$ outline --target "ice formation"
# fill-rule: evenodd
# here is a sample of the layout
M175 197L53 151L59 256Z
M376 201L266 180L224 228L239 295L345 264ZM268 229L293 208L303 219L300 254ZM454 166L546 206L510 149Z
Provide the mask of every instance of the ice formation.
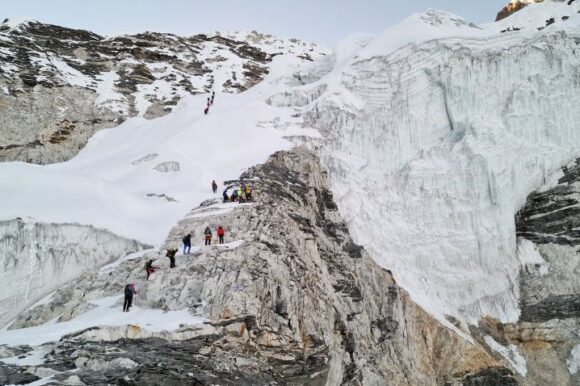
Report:
M324 134L326 140L320 150L331 177L340 208L357 242L365 246L384 267L392 269L398 281L422 306L443 319L446 314L472 322L487 314L505 321L516 321L518 316L518 276L519 266L513 216L522 207L529 192L541 186L549 175L578 155L580 145L579 114L574 102L580 86L576 42L579 22L578 5L547 2L516 13L521 32L500 33L496 24L478 27L450 14L434 11L414 16L376 38L343 42L351 51L342 49L331 71L316 82L298 88L300 93L325 86L328 90L308 108L306 123ZM531 27L544 23L544 16L566 9L571 18L539 31Z

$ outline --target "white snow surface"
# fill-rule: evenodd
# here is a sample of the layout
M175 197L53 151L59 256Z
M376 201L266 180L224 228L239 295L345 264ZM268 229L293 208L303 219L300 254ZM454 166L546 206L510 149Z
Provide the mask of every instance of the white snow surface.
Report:
M43 166L14 162L0 164L0 200L2 204L0 219L26 217L42 222L85 224L107 229L118 235L158 246L163 242L171 227L193 207L211 196L211 182L236 178L250 166L263 162L275 151L289 148L293 145L283 138L289 130L295 135L310 135L313 131L301 129L296 118L291 117L292 111L267 105L263 96L280 87L279 74L289 73L302 61L288 56L276 57L271 75L263 83L240 95L218 94L209 115L202 114L207 95L191 96L184 99L173 114L154 120L133 117L115 129L102 130L94 135L84 149L73 159L65 163ZM179 163L179 172L161 173L153 169L164 162ZM266 124L280 118L291 125L281 130ZM164 194L178 200L173 202L153 197L146 197L147 193ZM159 154L149 162L133 163L151 154Z
M574 347L571 351L570 356L567 361L569 371L571 375L577 374L580 369L580 344Z
M527 363L524 357L520 353L517 347L513 344L508 347L503 346L492 338L491 336L485 336L484 339L486 343L491 349L499 354L508 362L510 366L522 376L525 377L527 373Z
M58 323L55 321L38 326L15 330L0 329L0 344L5 344L10 346L25 345L37 346L49 342L57 341L65 335L95 326L112 326L137 325L149 331L156 332L167 330L171 331L179 328L181 324L198 324L204 322L202 318L194 316L187 310L175 311L166 311L150 309L143 309L138 306L139 302L138 295L135 296L135 305L130 312L121 312L122 296L109 297L90 302L96 307L70 321Z

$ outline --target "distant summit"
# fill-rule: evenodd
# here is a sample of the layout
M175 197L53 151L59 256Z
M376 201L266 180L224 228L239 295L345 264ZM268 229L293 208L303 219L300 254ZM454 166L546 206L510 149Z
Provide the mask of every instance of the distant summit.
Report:
M512 1L508 4L497 14L496 21L499 21L508 17L514 13L533 3L540 3L545 1L543 0L510 0Z

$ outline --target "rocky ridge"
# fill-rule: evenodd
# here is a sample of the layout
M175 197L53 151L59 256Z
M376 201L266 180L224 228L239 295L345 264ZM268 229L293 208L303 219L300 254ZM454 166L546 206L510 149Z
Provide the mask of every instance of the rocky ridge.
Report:
M17 160L41 164L65 161L75 155L97 130L116 126L131 117L140 116L150 119L170 113L182 98L188 95L215 92L237 93L246 90L262 80L268 72L274 57L284 54L293 55L308 62L326 52L317 46L294 39L283 40L256 32L223 34L201 34L187 37L151 32L106 38L88 31L72 29L33 21L13 22L7 19L0 26L0 160L8 161Z
M197 247L191 255L177 257L177 269L169 269L167 262L160 260L162 267L149 282L143 280L143 259L124 260L113 268L85 273L82 277L57 291L52 302L35 307L22 315L16 323L21 327L50 320L59 314L61 320L73 318L91 307L91 300L121 293L126 282L135 281L139 289L137 306L173 310L187 308L208 320L204 325L185 326L174 332L152 333L141 327L97 327L70 335L43 348L47 352L42 365L28 367L8 366L11 374L52 374L51 385L76 381L86 384L167 385L382 385L386 383L396 385L505 385L516 384L517 376L477 343L472 343L440 324L411 301L407 293L398 286L390 273L373 262L365 250L353 243L328 189L327 177L316 156L302 149L274 154L266 164L257 166L242 175L239 180L254 184L257 201L251 204L221 204L216 201L207 202L193 211L173 229L167 241L166 247L178 246L182 235L190 230L198 241L205 226L225 225L229 243L223 246Z

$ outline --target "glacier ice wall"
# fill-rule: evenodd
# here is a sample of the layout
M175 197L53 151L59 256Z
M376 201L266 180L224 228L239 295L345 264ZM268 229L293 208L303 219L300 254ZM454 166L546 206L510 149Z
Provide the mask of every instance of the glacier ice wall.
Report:
M17 219L0 222L0 311L0 326L5 325L19 313L61 285L75 278L85 269L92 269L106 264L126 253L142 250L145 246L135 241L121 238L106 230L74 224L58 224L27 222Z
M318 130L327 138L320 155L329 172L340 210L345 217L356 241L365 246L380 263L393 271L398 281L426 309L439 316L448 314L470 322L486 314L506 321L518 319L517 301L519 264L516 254L514 215L523 204L528 193L542 184L548 175L580 153L580 110L576 105L576 96L580 94L580 54L577 49L578 33L558 31L549 33L495 35L442 38L407 44L382 56L375 46L367 56L364 48L352 55L351 60L320 81L328 83L328 91L312 105L305 117L305 124Z

